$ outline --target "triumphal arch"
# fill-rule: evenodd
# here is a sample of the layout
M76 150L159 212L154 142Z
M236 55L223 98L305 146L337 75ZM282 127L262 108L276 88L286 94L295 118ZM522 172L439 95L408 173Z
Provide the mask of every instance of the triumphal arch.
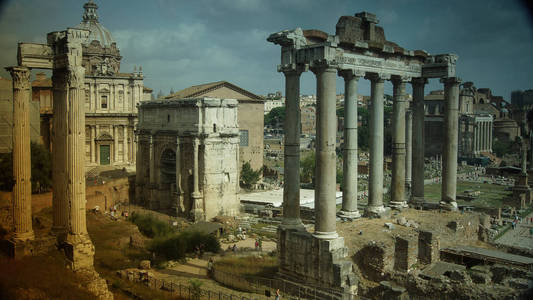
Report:
M439 78L444 85L445 103L445 138L443 150L443 178L441 208L456 210L456 189L459 79L455 73L457 56L453 54L432 55L422 50L408 50L386 40L383 28L378 26L378 19L374 14L362 12L351 16L343 16L338 20L335 36L319 30L286 30L270 35L267 40L281 46L281 63L277 70L285 75L286 94L285 145L283 220L278 230L279 236L280 273L288 280L321 287L326 293L333 293L342 298L346 298L355 291L357 285L350 261L346 260L346 251L343 238L336 233L335 175L336 171L336 76L344 77L345 84L344 147L343 151L344 185L342 208L339 216L345 218L356 218L360 216L357 204L357 85L359 78L371 81L370 127L369 202L363 214L370 216L381 215L386 209L383 202L384 82L389 79L393 85L393 157L390 207L398 209L407 206L407 202L423 202L424 158L424 88L428 78ZM309 70L317 76L317 126L315 193L315 228L312 234L305 230L300 219L299 194L299 154L300 120L299 97L300 74ZM405 89L407 82L413 86L412 131L406 125L407 99ZM412 157L406 157L406 135L409 142L412 134ZM406 186L412 180L412 197L407 199Z

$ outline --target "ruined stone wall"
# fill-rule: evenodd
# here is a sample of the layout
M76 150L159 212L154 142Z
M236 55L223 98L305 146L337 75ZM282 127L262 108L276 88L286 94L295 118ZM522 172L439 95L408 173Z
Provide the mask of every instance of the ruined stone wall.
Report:
M438 260L439 260L440 242L439 237L433 232L420 230L418 238L418 251L417 255L418 257L418 261L422 264L430 264Z
M130 199L132 186L130 186L131 182L128 177L127 177L106 181L103 185L86 186L86 198L87 200L86 209L92 209L96 206L99 206L100 210L109 210L109 208L118 203L126 204L130 203Z
M409 271L412 267L412 266L416 264L417 260L418 241L411 237L406 237L397 236L395 239L394 269L398 271L405 272Z
M385 246L385 244L377 242L372 242L367 245L357 252L355 259L363 275L367 278L373 281L378 281L382 280L382 273L387 273L393 270L394 258L395 255L394 248Z

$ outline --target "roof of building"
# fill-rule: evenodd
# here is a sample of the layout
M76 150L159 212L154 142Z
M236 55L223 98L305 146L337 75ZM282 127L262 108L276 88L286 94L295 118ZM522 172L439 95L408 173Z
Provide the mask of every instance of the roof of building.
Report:
M90 32L89 37L83 43L87 45L95 40L99 42L102 47L110 47L115 41L109 30L107 29L99 22L97 12L98 6L92 1L94 0L90 0L84 4L84 12L82 21L76 28L89 30Z
M223 87L233 90L248 97L253 100L259 100L264 101L263 97L259 96L226 81L219 81L217 82L207 83L205 84L192 86L179 91L165 97L165 99L177 99L192 98L199 97L211 91L219 89ZM242 100L241 98L236 100Z

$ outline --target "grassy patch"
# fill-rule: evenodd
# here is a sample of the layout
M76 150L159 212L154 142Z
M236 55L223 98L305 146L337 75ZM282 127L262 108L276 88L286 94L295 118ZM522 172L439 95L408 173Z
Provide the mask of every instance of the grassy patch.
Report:
M495 208L502 207L502 200L512 193L509 191L505 191L506 186L484 183L478 183L459 181L457 184L457 195L463 195L465 190L473 190L482 192L475 200L470 201L458 200L458 204L463 205L467 205L477 207L491 207ZM438 202L441 198L441 183L434 183L428 184L424 187L425 198L432 202Z
M84 284L80 278L71 271L65 268L60 259L49 256L47 257L25 257L19 260L4 259L0 260L0 299L82 299L94 299L94 296L82 288Z
M277 272L279 264L278 263L277 257L267 256L255 257L257 256L243 257L229 256L231 257L225 257L216 261L215 266L216 270L229 274L240 276L257 276L273 278Z

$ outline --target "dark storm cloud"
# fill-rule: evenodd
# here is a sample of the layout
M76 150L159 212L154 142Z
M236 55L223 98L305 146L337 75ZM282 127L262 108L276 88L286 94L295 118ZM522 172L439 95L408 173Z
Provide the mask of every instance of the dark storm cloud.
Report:
M509 98L511 90L532 88L533 44L531 23L524 5L517 1L424 1L420 0L374 1L330 0L208 0L186 1L159 0L151 1L97 1L101 22L111 31L117 41L123 56L122 71L132 71L134 65L142 65L146 77L145 84L167 94L170 88L177 90L191 85L220 80L227 80L259 94L284 89L282 76L276 72L280 54L280 47L266 42L266 38L270 33L297 27L318 29L334 34L337 17L363 11L376 12L388 39L410 49L423 49L435 54L452 52L459 55L458 74L465 81L474 81L477 87L490 87L495 94ZM21 0L7 3L0 16L0 65L5 66L15 64L16 41L44 41L47 32L78 24L81 19L83 1L51 0L47 1ZM315 80L312 74L302 76L302 93L315 93ZM368 82L361 80L360 89L361 94L369 94ZM426 90L442 87L435 79ZM342 81L338 79L337 91L342 92Z

